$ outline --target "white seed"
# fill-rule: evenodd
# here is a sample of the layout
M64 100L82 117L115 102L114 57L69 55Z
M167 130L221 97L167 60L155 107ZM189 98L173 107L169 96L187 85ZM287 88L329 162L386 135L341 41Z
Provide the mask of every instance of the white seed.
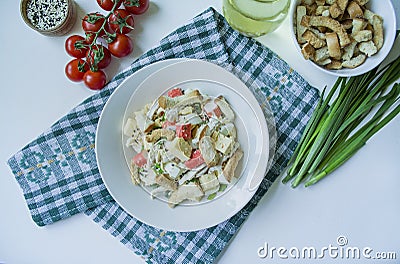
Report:
M27 4L27 8L26 10L28 19L31 21L32 25L41 30L48 30L58 26L62 22L66 16L68 9L68 5L67 0L30 0Z

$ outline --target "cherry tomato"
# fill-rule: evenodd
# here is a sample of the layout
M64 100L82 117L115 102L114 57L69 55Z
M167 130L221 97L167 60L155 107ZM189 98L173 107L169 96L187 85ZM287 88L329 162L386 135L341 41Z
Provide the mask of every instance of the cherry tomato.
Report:
M84 76L85 72L89 70L89 66L88 65L84 60L77 58L78 59L74 59L67 64L65 68L65 73L66 75L71 81L78 82L82 81Z
M129 55L133 50L133 43L131 39L127 36L122 34L117 34L115 38L112 42L108 44L108 48L112 55L113 55L120 58Z
M130 13L124 9L117 9L112 13L108 19L109 24L111 29L115 32L123 34L126 34L133 30L134 24L134 19L131 13Z
M65 49L68 54L73 57L77 58L81 58L85 57L87 50L86 42L84 37L77 35L73 35L69 37L68 37L65 43Z
M95 12L97 13L90 13L86 15L85 16L82 21L82 27L85 32L92 32L94 33L100 31L100 30L102 27L105 20L104 14L103 16L102 14Z
M111 62L111 54L109 50L105 47L101 45L97 45L93 46L91 51L88 50L86 55L86 59L89 63L90 65L95 67L95 69L97 65L97 69L103 69L107 67Z
M135 15L139 15L145 13L149 7L149 0L124 0L123 3L125 7L126 10Z
M97 2L101 8L107 11L110 11L113 7L116 0L97 0ZM118 0L118 2L116 8L117 8L122 4L122 0Z
M107 31L111 36L114 32L110 27L108 23L107 22L104 26L103 30L101 30L97 36L97 39L100 38L106 39L108 37L106 33ZM85 40L87 44L91 44L96 41L95 40L96 32L85 32Z
M90 44L94 42L95 34L96 33L90 32L85 32L85 39L86 43Z
M99 36L100 37L106 40L107 43L111 41L112 41L113 36L115 36L115 32L114 31L111 27L109 23L108 22L104 25L104 29Z
M105 86L106 82L106 77L105 73L101 70L95 71L96 72L89 70L84 74L83 79L84 82L87 87L93 90L100 90Z

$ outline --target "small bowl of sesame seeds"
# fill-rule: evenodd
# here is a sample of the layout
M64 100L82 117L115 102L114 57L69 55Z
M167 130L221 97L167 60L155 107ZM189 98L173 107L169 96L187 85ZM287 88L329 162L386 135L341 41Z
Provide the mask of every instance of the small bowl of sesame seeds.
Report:
M72 0L21 0L20 7L21 14L25 22L29 27L42 34L48 36L61 36L67 34L73 26L76 20L76 3Z

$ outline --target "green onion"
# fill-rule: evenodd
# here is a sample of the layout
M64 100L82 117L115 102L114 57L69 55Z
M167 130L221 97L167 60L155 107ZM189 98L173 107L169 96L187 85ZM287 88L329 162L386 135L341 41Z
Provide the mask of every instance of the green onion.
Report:
M163 167L161 163L155 163L152 168L153 168L154 171L157 175L164 174L164 172Z
M281 182L286 183L290 181L293 188L304 182L306 187L316 183L338 168L354 155L371 137L400 113L400 83L395 83L400 77L400 56L382 68L378 67L362 75L345 78L339 77L325 99L325 87L319 101L288 164L287 174ZM338 95L333 99L334 93Z
M210 194L207 198L207 200L212 200L216 197L217 193L214 193Z
M228 185L226 184L220 184L219 190L217 191L222 192L226 190L224 189L226 189Z

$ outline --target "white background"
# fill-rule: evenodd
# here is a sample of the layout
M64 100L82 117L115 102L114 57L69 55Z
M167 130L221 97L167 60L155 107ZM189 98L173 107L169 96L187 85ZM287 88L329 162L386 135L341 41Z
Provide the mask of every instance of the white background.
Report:
M64 42L67 36L51 38L36 33L24 24L19 12L19 0L1 0L0 54L1 62L0 115L1 125L0 134L0 263L143 263L140 258L87 217L82 214L77 215L43 228L37 227L31 219L20 188L6 164L6 160L19 149L24 146L80 102L94 93L80 84L69 82L64 75L64 66L70 59L64 50ZM389 251L397 253L397 261L379 260L361 261L348 261L348 263L398 263L400 258L400 164L400 115L387 126L373 137L363 149L342 167L314 187L293 189L277 181L264 197L219 259L217 263L315 263L309 260L296 260L262 259L257 256L257 249L267 243L270 247L301 248L309 246L320 248L331 245L337 246L336 239L340 234L347 237L349 247L370 247L375 251ZM136 28L132 36L136 45L133 54L122 60L114 60L106 72L110 78L147 50L156 45L160 39L210 6L221 12L221 0L152 0L150 8L146 14L136 18ZM312 84L319 88L334 83L334 77L318 73L304 63L303 59L296 52L289 34L289 24L287 19L277 31L258 40L276 52ZM95 0L75 0L79 6L78 19L82 18L85 13L99 10ZM345 260L326 257L323 263L343 263ZM82 33L79 20L71 33Z

